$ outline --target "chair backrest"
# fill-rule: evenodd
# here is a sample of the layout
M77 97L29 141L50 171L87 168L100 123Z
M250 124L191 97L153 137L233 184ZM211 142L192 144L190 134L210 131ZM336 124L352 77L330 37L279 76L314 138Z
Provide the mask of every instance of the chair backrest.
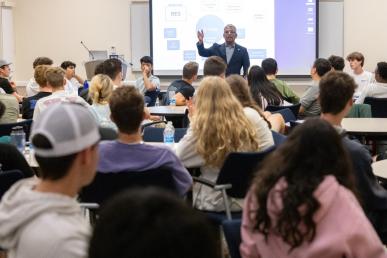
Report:
M0 125L0 136L10 135L13 127L20 126L22 126L24 131L26 135L26 140L28 141L32 123L34 121L31 119L27 119L29 120L24 120L20 122L15 123L1 124Z
M6 171L0 172L0 201L4 194L13 184L19 180L24 178L24 177L23 173L19 170L10 170Z
M177 193L176 187L172 175L171 171L160 168L146 171L126 171L115 173L105 173L97 172L95 177L92 183L81 190L79 197L81 202L89 202L101 204L106 200L118 193L129 188L154 186L169 190Z
M274 111L271 113L277 113L281 114L285 122L286 123L297 120L296 115L295 117L293 113L290 109L286 108L283 108L285 109L276 110L278 111Z
M387 98L382 98L366 97L364 101L364 104L368 104L372 106L371 107L372 117L377 118L387 118Z
M286 106L276 106L268 105L265 110L268 111L273 112L281 110L287 108L291 110L293 114L297 119L299 112L299 110L301 105L299 102L298 104Z
M229 154L226 159L219 173L216 184L231 184L232 188L226 190L228 196L236 198L244 198L250 186L251 181L258 166L268 154L269 154L276 148L273 146L261 152L234 152Z
M163 134L164 128L149 127L145 127L143 133L143 140L146 142L163 142ZM175 142L179 142L187 132L187 128L175 128L175 134L174 136Z
M271 131L273 138L275 146L277 147L282 144L282 143L286 141L286 136L282 134L276 132L272 130Z
M113 128L105 127L101 127L100 125L99 130L99 131L101 138L101 140L113 140L117 139L118 135L118 134Z
M231 256L231 258L241 258L239 247L241 243L241 232L240 234L241 228L241 222L240 218L235 220L224 220L222 223L223 230L229 250L229 252Z

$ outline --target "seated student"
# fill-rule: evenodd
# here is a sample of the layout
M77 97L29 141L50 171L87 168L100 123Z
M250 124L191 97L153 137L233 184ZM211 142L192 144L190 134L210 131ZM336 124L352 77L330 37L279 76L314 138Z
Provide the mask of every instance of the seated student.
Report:
M242 106L234 96L229 86L225 80L217 76L208 76L201 81L193 102L193 106L189 106L190 110L190 119L191 123L186 134L176 146L176 151L177 155L186 167L201 167L202 178L215 182L225 159L230 152L235 152L258 151L263 149L264 145L260 142L259 135L255 127L245 115ZM224 211L224 205L221 192L217 191L205 186L194 188L194 194L196 201L194 205L197 209L213 211ZM236 211L241 210L242 200L231 199L232 210Z
M194 62L189 62L184 65L183 70L183 74L182 79L173 81L168 88L165 96L164 105L169 105L170 100L169 97L169 92L174 91L175 95L174 97L176 101L176 106L183 106L187 104L186 101L193 97L195 90L192 84L197 78L198 69L199 67L198 63Z
M358 100L356 103L363 103L365 98L367 97L386 98L387 98L387 62L379 62L375 70L375 82L370 84L368 88L363 91Z
M330 124L320 119L316 118L307 120L303 125L297 126L284 143L265 160L255 178L252 187L247 195L244 207L241 232L242 242L240 249L242 258L265 257L329 257L333 258L350 257L387 257L387 254L375 231L362 210L356 195L357 191L348 155L341 142L341 138Z
M204 63L203 72L204 76L218 76L222 78L225 78L226 73L227 65L224 60L220 57L216 56L212 56L208 58L207 58L205 62Z
M335 55L331 55L328 59L328 60L331 64L332 68L336 71L343 71L345 67L345 62L344 58Z
M40 91L40 85L36 82L34 77L32 77L27 84L26 88L27 96L28 97L33 96L39 93ZM54 61L47 57L38 57L34 60L33 64L33 68L34 70L37 66L42 65L52 66Z
M279 106L286 105L290 105L290 103L286 102L283 98L280 92L273 83L268 80L264 71L262 68L254 64L250 69L247 78L251 93L253 98L264 111L268 105Z
M347 60L350 64L351 71L349 73L354 79L356 83L358 86L354 95L357 101L358 97L362 95L363 91L367 90L367 89L374 79L372 73L364 70L363 68L365 59L363 54L359 52L352 52L354 53L350 53L347 57ZM359 105L361 103L355 102Z
M285 129L285 124L284 120L280 114L276 114L272 116L270 121L268 116L268 118L266 118L264 113L257 105L253 100L246 81L244 78L238 75L231 75L226 78L226 80L230 87L234 96L236 97L241 104L244 112L246 116L250 121L256 127L260 141L260 146L264 149L274 145L273 137L270 129L274 130L278 129L280 131Z
M166 169L171 171L176 184L176 188L179 194L183 195L192 187L192 178L186 169L177 157L170 149L146 144L142 141L141 130L141 123L145 117L143 96L139 93L137 89L130 86L115 89L110 98L109 104L111 112L111 118L118 128L118 139L113 141L104 141L100 143L100 156L103 157L99 162L97 171L101 173L113 173L126 171L130 174L130 171L143 171L160 168Z
M17 93L16 84L13 82L9 80L9 79L11 72L10 65L13 63L7 62L8 61L2 59L1 61L0 59L0 85L1 93L4 93L12 95L16 98L18 102L21 102L23 98L23 96L22 96Z
M211 226L204 216L190 207L182 200L170 193L156 188L149 188L128 191L116 196L102 208L90 242L89 254L89 258L121 257L162 258L219 258L218 246L216 240L216 236Z
M0 102L2 102L5 107L4 113L3 114L0 118L0 124L16 123L19 115L19 104L17 100L14 96L8 94L2 93L0 93Z
M21 111L23 120L24 119L32 119L36 103L40 98L46 97L52 94L52 88L47 85L47 81L45 75L45 74L47 70L50 66L46 65L40 65L36 67L35 66L34 76L34 80L39 86L39 92L36 94L32 96L23 99Z
M41 171L41 179L34 178L22 180L13 185L9 191L4 195L0 204L0 246L8 252L9 257L41 257L52 258L63 257L80 258L87 257L87 252L90 229L89 223L82 214L80 206L76 199L78 192L93 180L98 159L98 142L100 138L97 125L89 111L80 105L67 104L55 105L44 113L34 122L31 135L31 141L34 146L35 156Z
M112 94L114 85L111 79L107 75L99 74L92 78L90 84L89 91L90 99L92 99L92 104L90 108L97 122L100 127L107 127L112 129L117 130L116 125L112 122L110 118L111 114L109 106L109 100Z
M152 74L153 61L151 57L149 56L144 56L140 59L142 74L142 76L136 80L135 86L140 92L142 94L145 96L145 103L149 106L154 106L156 102L156 99L160 90L160 79Z
M306 117L317 116L321 114L321 108L318 101L319 89L319 83L322 77L327 73L332 70L332 66L328 60L321 58L315 60L311 70L311 77L313 81L313 85L307 89L307 90L301 98L300 102L301 106L298 114L302 117Z
M70 95L78 95L78 92L79 88L83 87L84 81L80 76L75 73L76 64L74 62L70 61L65 61L61 63L61 68L65 70L65 79L66 77L65 91Z
M66 81L64 77L65 72L62 68L58 67L49 67L45 73L45 76L47 81L47 85L52 88L52 95L39 99L36 104L33 116L33 120L38 119L42 112L46 110L47 108L56 104L60 104L66 102L78 103L86 107L89 107L88 103L82 98L78 96L73 95L69 95L65 92L64 87Z
M355 140L350 140L345 131L341 126L342 119L347 115L353 104L353 95L355 91L356 85L354 81L348 74L336 72L327 74L320 82L320 95L319 97L322 111L321 118L327 121L334 126L341 136L345 148L349 153L354 170L355 180L357 184L357 188L361 198L364 211L378 233L384 244L387 243L387 191L379 185L378 181L375 177L372 170L372 158L367 148Z
M262 61L262 62L261 66L266 75L268 80L273 83L281 94L284 100L285 100L293 104L298 104L300 99L297 95L287 84L285 81L280 80L276 78L276 75L278 71L278 68L276 60L272 58L267 58Z
M10 144L11 140L10 136L6 135L0 137L0 174L2 170L3 171L16 169L21 171L25 177L29 177L33 175L33 172L24 157L15 146ZM0 118L2 117L5 111L5 106L0 100Z

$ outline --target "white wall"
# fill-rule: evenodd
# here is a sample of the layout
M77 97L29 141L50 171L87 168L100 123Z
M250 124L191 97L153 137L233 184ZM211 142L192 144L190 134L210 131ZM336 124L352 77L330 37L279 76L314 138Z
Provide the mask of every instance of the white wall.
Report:
M115 46L118 53L122 53L126 57L130 57L130 37L129 14L130 0L16 0L16 6L14 10L16 62L15 80L20 81L28 80L33 75L32 62L38 56L47 56L53 59L58 66L62 61L71 60L77 64L76 72L83 76L85 75L85 71L82 62L88 59L88 52L81 46L80 41L83 41L90 49L99 50L107 50L111 46Z
M365 70L374 71L377 62L382 61L387 61L387 35L386 31L387 17L386 13L387 7L387 0L344 0L344 52L347 54L353 51L357 51L362 52L365 56Z
M16 68L14 79L20 81L28 80L32 75L32 63L35 57L43 55L53 58L56 64L67 59L75 61L78 65L77 73L85 74L82 62L88 59L88 54L80 44L81 39L92 49L104 50L113 45L116 46L118 52L123 53L128 60L130 60L130 4L131 0L15 0L16 4L14 8L14 20L16 59L15 58ZM360 51L365 54L366 58L365 68L372 71L378 61L387 60L387 36L385 32L387 1L383 0L344 0L344 53L347 54L352 51ZM129 79L134 78L128 71Z

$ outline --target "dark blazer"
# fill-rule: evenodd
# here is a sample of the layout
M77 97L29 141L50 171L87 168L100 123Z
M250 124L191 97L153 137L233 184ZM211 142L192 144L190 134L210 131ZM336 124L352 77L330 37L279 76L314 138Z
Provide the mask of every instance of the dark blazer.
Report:
M233 74L240 74L241 67L243 67L243 75L247 75L250 64L249 56L246 48L239 45L235 44L234 52L228 64L227 65L226 76ZM221 44L214 43L210 48L205 48L203 43L201 44L197 43L197 48L200 56L204 57L217 56L221 57L227 64L225 43Z

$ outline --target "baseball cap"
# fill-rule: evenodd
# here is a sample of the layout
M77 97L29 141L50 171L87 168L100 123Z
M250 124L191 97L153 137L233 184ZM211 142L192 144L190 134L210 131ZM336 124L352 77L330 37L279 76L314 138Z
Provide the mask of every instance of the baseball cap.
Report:
M13 63L6 61L8 60L0 59L0 67L12 64Z
M79 152L99 142L100 136L97 123L88 109L78 104L62 103L61 104L52 106L48 109L33 123L30 139L32 143L34 137L39 134L45 136L53 148L47 149L34 146L35 154L39 156L48 158L53 157L61 157Z

